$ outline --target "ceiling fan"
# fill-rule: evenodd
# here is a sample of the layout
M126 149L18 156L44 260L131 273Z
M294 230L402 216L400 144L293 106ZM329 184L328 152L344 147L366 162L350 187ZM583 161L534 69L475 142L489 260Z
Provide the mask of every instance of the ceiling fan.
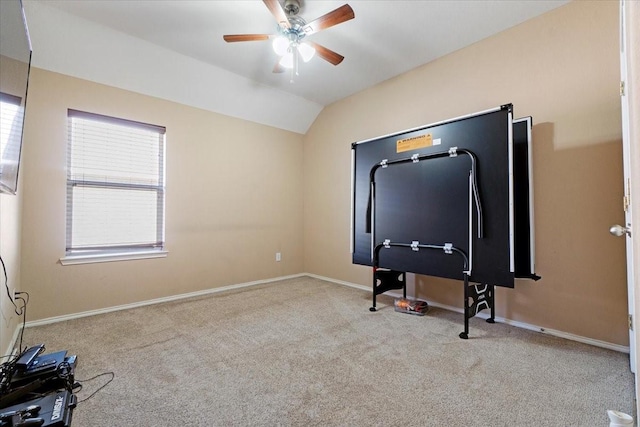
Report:
M259 41L272 39L274 51L280 56L273 70L274 73L280 73L288 69L292 69L292 81L294 74L298 76L298 62L300 58L306 63L317 53L319 57L334 65L340 64L343 60L343 56L319 44L306 40L307 37L320 31L355 18L354 10L347 4L340 7L308 23L298 15L300 8L300 0L285 0L283 7L278 0L263 0L263 1L278 23L277 34L246 34L224 35L223 39L227 42Z

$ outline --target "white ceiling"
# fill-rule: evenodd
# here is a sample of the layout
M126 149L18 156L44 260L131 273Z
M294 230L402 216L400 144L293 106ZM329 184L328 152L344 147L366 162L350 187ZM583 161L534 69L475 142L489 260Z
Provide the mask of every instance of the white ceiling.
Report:
M52 32L66 31L68 26L41 10L64 12L66 16L81 18L84 26L93 25L113 35L114 31L147 42L144 46L154 46L197 61L204 67L212 67L225 74L231 73L243 81L234 95L246 99L257 99L249 92L265 92L270 101L282 96L285 104L295 106L299 101L305 118L293 118L304 123L300 126L284 124L266 120L267 124L304 133L323 107L393 77L565 4L569 0L432 0L418 1L348 0L356 18L309 36L309 39L346 57L341 64L334 66L318 57L300 65L300 74L290 83L290 73L274 74L272 70L277 59L269 41L227 43L221 38L225 34L256 33L276 33L275 19L262 1L146 0L90 0L25 0L25 7L32 37L50 52ZM347 1L325 1L303 0L300 15L308 22L343 5ZM38 44L33 40L35 65L64 72L47 63L56 61L46 53L38 60ZM38 29L33 29L29 18L34 18ZM238 111L229 111L229 115L243 117ZM273 108L274 104L268 100L264 108ZM209 108L224 113L224 107ZM158 93L161 98L180 100ZM47 31L45 21L51 21ZM149 94L150 90L140 90Z

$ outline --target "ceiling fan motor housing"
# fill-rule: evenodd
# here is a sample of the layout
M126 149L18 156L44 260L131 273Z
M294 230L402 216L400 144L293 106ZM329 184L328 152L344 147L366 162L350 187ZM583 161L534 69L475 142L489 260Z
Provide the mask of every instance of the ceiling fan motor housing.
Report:
M285 0L284 5L284 9L288 16L294 16L298 14L300 8L300 4L299 0Z

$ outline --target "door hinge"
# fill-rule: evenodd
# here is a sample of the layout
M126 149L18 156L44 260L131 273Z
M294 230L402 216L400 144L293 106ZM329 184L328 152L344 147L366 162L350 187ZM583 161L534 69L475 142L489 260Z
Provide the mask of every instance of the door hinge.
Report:
M620 83L620 96L625 96L625 83L626 82L622 81Z
M628 328L633 331L633 321L632 314L629 314L628 317Z
M629 209L631 201L630 179L627 179L626 193L623 198L623 204L624 212L627 213Z

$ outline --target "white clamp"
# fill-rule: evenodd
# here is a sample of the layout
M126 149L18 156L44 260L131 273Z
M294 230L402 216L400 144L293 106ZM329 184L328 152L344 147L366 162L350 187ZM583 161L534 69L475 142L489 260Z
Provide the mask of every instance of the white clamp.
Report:
M419 241L412 241L411 245L411 249L414 251L419 251L419 249L418 244L419 246Z
M448 254L452 254L453 252L453 244L451 243L445 243L443 248L445 253Z
M451 147L448 151L450 157L456 157L457 155L457 151L458 147Z
M390 248L390 243L391 243L390 239L385 239L383 242L384 247L386 248Z
M380 166L381 164L382 168L386 168L388 166L387 162L388 164L388 159L383 159L380 163Z
M418 153L411 155L411 159L413 163L418 163L419 161L419 155Z

